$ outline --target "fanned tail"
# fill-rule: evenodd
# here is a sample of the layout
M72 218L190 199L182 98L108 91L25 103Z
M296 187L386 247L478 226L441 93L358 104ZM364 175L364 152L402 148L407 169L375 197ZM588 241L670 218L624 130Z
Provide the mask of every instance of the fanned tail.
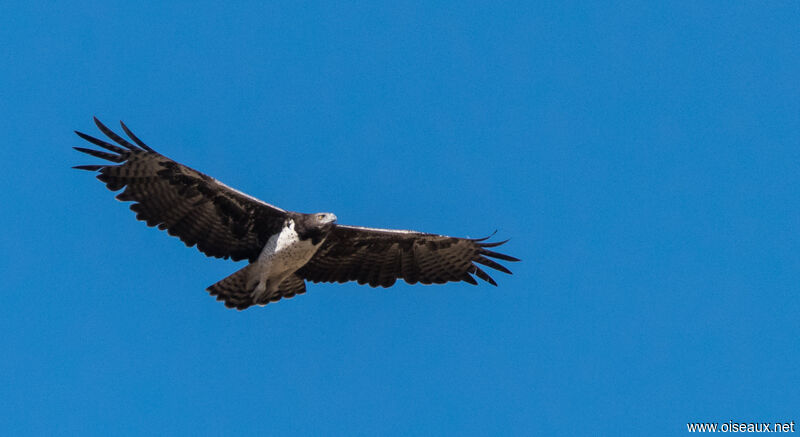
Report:
M246 309L253 305L263 305L280 300L282 298L289 298L306 292L304 280L294 274L286 278L279 286L277 292L271 293L260 293L256 297L253 290L258 286L258 281L251 281L251 272L256 264L250 264L207 288L208 292L224 303L226 307L242 310Z
M253 270L254 264L250 264L207 288L207 290L211 295L216 296L217 300L223 301L226 307L242 310L250 307L253 303L252 290L254 286L248 287L248 283L250 279L250 274Z

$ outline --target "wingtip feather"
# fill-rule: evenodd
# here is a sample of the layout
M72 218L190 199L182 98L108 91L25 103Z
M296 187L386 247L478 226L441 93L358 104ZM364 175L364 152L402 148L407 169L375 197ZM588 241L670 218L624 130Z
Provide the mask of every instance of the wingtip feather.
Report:
M129 128L120 120L120 124L123 130L137 145L146 150L151 152L155 152L153 149L148 146L141 140L135 135L131 132Z
M472 239L471 240L475 242L480 242L488 240L490 238L495 235L498 231L496 230L494 230L491 234L487 236L482 238L478 238Z
M493 279L491 276L481 269L475 265L475 269L473 273L481 279L495 286L497 286L497 284Z
M486 248L497 247L502 245L510 241L510 238L505 240L497 242L487 243L479 243L480 246Z
M519 262L521 259L504 254L484 249L479 251L482 255L510 262Z
M77 151L99 158L108 160L109 161L118 163L123 161L123 158L121 156L97 150L80 147L72 147Z
M132 151L142 150L140 148L121 137L106 126L96 117L93 117L94 121L98 128L100 130L107 136L122 146Z
M477 286L479 284L478 283L471 274L467 272L467 273L464 274L461 279L465 282L469 283L469 284Z
M507 274L513 274L510 270L498 263L483 256L476 257L473 261L482 264L489 267Z

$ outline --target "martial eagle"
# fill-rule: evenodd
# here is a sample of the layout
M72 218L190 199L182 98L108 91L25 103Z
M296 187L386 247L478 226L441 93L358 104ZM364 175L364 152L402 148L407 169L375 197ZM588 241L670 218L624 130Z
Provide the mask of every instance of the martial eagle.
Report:
M464 281L477 286L474 275L493 285L498 285L477 263L510 274L508 269L490 258L517 262L519 259L489 250L506 242L485 242L489 238L468 239L404 230L379 229L336 224L337 217L331 213L307 214L283 210L234 189L204 174L165 157L146 145L121 122L121 127L133 143L113 132L95 118L96 126L116 145L77 131L81 138L109 152L75 146L78 151L110 161L117 165L80 165L73 168L99 172L97 178L113 191L124 190L115 197L122 201L134 201L130 207L138 219L178 237L189 247L195 246L207 256L249 261L248 265L209 287L207 291L230 308L244 309L254 305L262 305L304 293L306 280L314 282L340 282L355 281L375 287L390 287L400 278L412 285Z

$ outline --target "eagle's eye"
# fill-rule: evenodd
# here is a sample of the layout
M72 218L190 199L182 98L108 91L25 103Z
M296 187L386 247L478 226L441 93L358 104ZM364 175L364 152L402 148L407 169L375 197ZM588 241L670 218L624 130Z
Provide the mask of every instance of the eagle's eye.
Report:
M325 214L318 214L317 216L318 220L324 220L325 218Z

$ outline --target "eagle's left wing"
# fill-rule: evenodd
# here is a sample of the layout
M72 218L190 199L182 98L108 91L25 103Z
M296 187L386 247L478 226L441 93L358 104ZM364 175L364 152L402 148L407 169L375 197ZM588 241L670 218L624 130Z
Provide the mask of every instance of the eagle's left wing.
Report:
M189 247L196 245L199 250L209 256L226 258L255 260L271 235L280 231L288 212L238 191L209 176L163 156L142 142L121 123L123 130L135 144L131 143L109 129L95 118L98 128L116 144L110 143L83 133L76 132L81 138L109 152L79 147L74 148L79 151L111 162L111 164L81 165L73 168L99 172L97 178L103 182L113 191L123 190L117 196L118 200L135 202L129 208L135 212L138 219L178 237Z
M481 264L506 273L511 273L508 269L489 258L510 261L520 261L516 258L489 250L506 242L486 243L485 239L467 239L417 232L338 225L333 228L324 243L308 263L296 272L300 277L315 282L339 282L356 281L360 284L388 287L394 284L397 279L402 279L411 285L419 282L425 284L461 281L478 284L473 275L494 285L495 281L476 264Z

